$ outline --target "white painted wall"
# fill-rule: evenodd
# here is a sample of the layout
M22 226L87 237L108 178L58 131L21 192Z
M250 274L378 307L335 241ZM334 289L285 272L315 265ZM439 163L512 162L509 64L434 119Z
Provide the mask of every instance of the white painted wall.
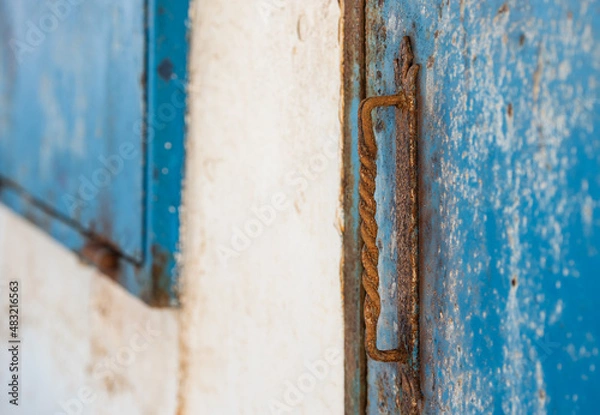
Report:
M23 405L17 413L6 406L6 398L0 398L0 413L52 414L69 413L104 414L269 414L272 407L283 410L278 413L343 414L343 336L340 271L341 249L340 177L340 79L339 4L332 0L214 0L197 2L193 6L188 161L183 220L183 306L181 310L152 310L141 304L19 217L0 206L0 296L6 296L6 280L17 278L22 283L23 377ZM0 352L0 381L6 385L8 353Z
M178 335L177 312L152 310L131 297L113 283L90 268L79 263L78 259L44 234L5 208L0 206L0 296L2 307L0 334L0 414L165 414L174 413L178 383ZM22 363L20 413L8 405L6 391L8 382L7 321L7 280L19 279L21 286L21 334L23 341L20 355Z

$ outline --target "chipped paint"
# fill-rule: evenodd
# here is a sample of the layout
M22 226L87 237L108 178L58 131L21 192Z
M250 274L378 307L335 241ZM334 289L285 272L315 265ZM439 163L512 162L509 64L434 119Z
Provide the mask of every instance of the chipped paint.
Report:
M422 73L421 164L422 207L421 226L428 234L421 235L422 275L422 379L427 411L461 413L500 411L510 413L538 413L594 410L593 388L598 388L600 378L588 369L597 366L598 315L591 294L600 288L594 274L600 265L597 248L600 243L600 222L596 205L600 197L600 146L594 134L600 127L597 74L600 69L600 46L592 40L600 36L598 8L595 1L559 1L550 5L542 1L451 2L424 0L406 3L384 1L383 7L373 5L367 71L371 94L386 93L395 77L391 63L403 34L412 36L418 63L427 64ZM380 377L390 378L389 367L370 366L370 386ZM395 154L393 137L382 132L380 145L387 146L389 155ZM389 335L394 336L393 296L387 312ZM377 413L378 391L369 392L369 413ZM382 131L394 122L391 114L379 112ZM392 233L384 234L381 245L393 247ZM393 388L384 396L388 403L394 400ZM393 207L382 194L380 202ZM382 159L383 170L389 161Z

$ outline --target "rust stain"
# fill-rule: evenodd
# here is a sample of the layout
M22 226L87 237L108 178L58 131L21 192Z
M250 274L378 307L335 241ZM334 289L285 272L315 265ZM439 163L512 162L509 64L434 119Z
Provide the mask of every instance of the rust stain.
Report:
M399 127L397 132L398 142L396 153L396 171L397 181L395 193L397 207L395 221L397 229L396 242L398 253L397 267L398 295L398 322L401 346L408 351L410 358L406 365L402 365L399 370L402 390L401 397L401 412L407 414L421 413L422 407L422 399L419 374L420 370L418 361L412 361L419 346L419 258L419 202L418 123L419 109L417 100L418 92L418 80L416 74L413 80L407 74L414 57L407 37L401 54L403 62L396 65L396 81L411 98L411 111L396 112L396 122Z
M89 241L83 248L80 253L83 260L95 266L103 273L112 279L117 281L120 268L120 264L119 254L112 248L105 244L95 241Z
M510 10L508 5L505 3L498 9L497 13L498 15L506 13Z
M345 414L363 414L366 410L366 355L364 349L364 328L362 320L362 304L364 295L360 283L360 258L359 236L357 232L355 212L357 202L353 191L356 185L354 174L354 156L356 149L353 129L355 113L354 109L355 100L365 98L365 0L343 1L341 22L343 47L342 54L342 77L343 83L342 116L343 134L341 196L343 200L344 222L342 267L341 265L342 293L344 312L344 351L345 359L344 366Z
M165 278L168 274L169 259L169 255L157 246L155 244L152 248L153 257L152 272L151 297L153 307L165 307L169 306L171 297L167 287L163 284L168 280Z
M435 57L432 55L428 58L426 66L429 70L430 69L434 66L435 61Z

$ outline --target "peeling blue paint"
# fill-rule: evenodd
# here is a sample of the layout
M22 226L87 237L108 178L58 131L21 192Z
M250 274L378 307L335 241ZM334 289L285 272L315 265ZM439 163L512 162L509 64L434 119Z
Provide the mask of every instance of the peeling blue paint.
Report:
M422 385L427 413L594 413L598 404L600 312L595 305L600 282L596 274L600 266L600 140L599 82L600 64L600 3L596 1L465 1L457 2L420 0L411 2L386 1L368 6L367 41L368 95L392 94L396 88L393 65L403 35L411 35L418 63L422 64L420 100L421 232L421 355ZM393 287L394 269L393 222L381 216L381 246L388 251L379 272L386 276L382 283L382 296L389 298L382 315L380 345L390 345L396 341ZM386 413L381 407L395 408L400 392L396 385L397 368L369 361L368 388L368 413ZM378 116L385 128L379 133L381 186L389 186L377 195L382 210L393 209L393 185L383 181L394 178L394 133L386 127L394 124L394 114L380 110ZM378 384L387 382L383 396Z

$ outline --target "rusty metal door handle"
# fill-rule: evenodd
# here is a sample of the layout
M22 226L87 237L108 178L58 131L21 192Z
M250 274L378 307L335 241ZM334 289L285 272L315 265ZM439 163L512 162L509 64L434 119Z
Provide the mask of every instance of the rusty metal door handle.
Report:
M379 284L378 264L379 260L379 250L377 244L378 225L376 221L377 204L375 198L377 167L377 145L373 127L372 111L378 107L394 106L406 113L406 123L402 123L407 129L409 155L411 215L410 233L411 247L411 264L412 274L410 280L413 286L409 288L411 292L418 293L417 266L418 237L417 232L418 213L417 188L417 143L416 112L416 82L420 65L413 64L413 56L408 38L404 38L401 51L402 63L401 74L403 90L396 95L367 98L361 102L358 115L360 128L359 147L360 169L359 191L360 197L359 214L361 219L360 230L362 241L361 257L363 266L362 282L366 293L364 305L365 333L365 346L368 356L374 360L386 362L408 362L409 350L401 347L391 350L380 350L377 346L377 326L381 310L381 300L378 292Z

